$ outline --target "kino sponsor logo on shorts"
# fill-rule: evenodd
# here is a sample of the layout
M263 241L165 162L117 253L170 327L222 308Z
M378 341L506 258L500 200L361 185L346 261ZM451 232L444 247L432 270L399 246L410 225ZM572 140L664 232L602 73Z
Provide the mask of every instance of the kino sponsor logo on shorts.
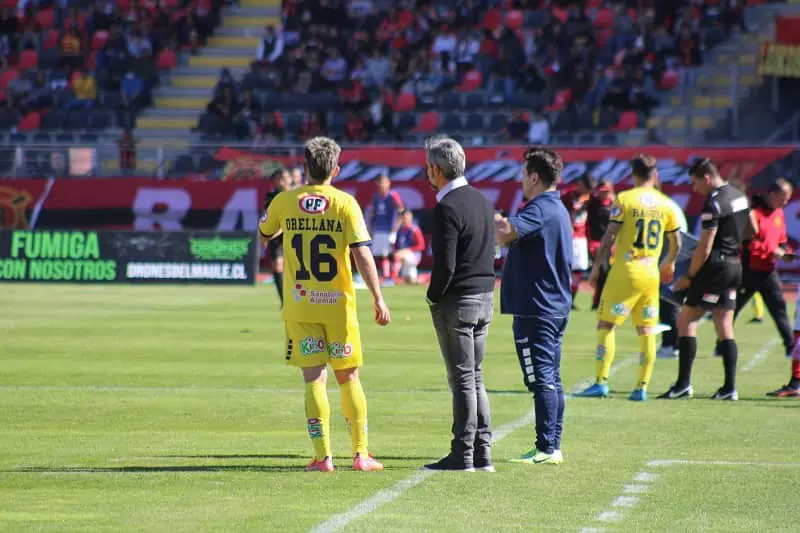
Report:
M623 303L613 304L611 311L612 315L617 316L626 316L628 313L626 306Z
M347 343L344 344L336 342L328 343L328 352L330 358L344 358L348 357L352 354L353 348L351 344Z
M309 336L300 342L300 348L302 356L311 356L320 353L324 353L326 349L326 344L324 339L320 338L314 338Z
M653 319L657 318L658 314L658 309L654 306L648 306L644 308L643 313L643 318L646 319Z

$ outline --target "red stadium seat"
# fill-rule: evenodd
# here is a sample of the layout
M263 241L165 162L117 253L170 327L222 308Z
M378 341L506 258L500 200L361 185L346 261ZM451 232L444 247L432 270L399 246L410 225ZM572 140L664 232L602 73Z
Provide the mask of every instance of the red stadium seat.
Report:
M618 123L614 126L609 129L612 131L627 131L638 127L638 115L636 111L624 111L620 116Z
M47 32L47 35L43 43L43 50L52 50L58 48L60 35L57 30L51 30Z
M415 93L401 93L398 97L395 104L393 108L395 112L409 112L415 109L417 104L416 97Z
M7 89L11 82L19 78L19 71L15 69L9 69L0 73L0 89Z
M414 131L420 133L432 133L439 129L440 121L440 115L435 111L429 111L422 114Z
M520 28L524 25L525 19L524 13L519 10L512 10L507 13L505 19L505 23L506 27L510 28L515 30Z
M676 87L679 83L679 73L674 70L666 70L658 84L658 88L662 90L670 90Z
M177 54L172 50L166 49L162 49L157 58L157 66L159 70L169 70L174 69L177 65Z
M554 7L552 11L553 16L558 19L562 24L567 22L568 16L567 10L561 7Z
M98 30L100 31L95 32L93 36L92 43L92 50L99 50L103 48L109 37L109 32L102 30Z
M37 69L39 61L38 53L34 50L25 50L20 53L19 59L17 67L21 70L28 70Z
M565 106L571 102L572 98L572 91L569 89L562 89L556 93L554 98L553 103L545 108L549 111L559 111L563 110Z
M28 131L39 130L41 123L41 115L38 111L30 112L23 117L17 125L17 129L20 131Z
M456 88L457 91L462 92L473 92L481 89L483 82L482 75L479 70L471 70L465 73L462 83Z
M36 20L42 29L49 29L55 26L56 18L56 14L54 9L46 9L39 12L36 17Z

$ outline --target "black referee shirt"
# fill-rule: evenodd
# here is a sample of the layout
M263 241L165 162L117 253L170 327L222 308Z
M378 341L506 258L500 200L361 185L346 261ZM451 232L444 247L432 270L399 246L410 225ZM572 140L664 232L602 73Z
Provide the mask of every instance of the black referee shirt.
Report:
M712 255L720 255L724 257L738 257L741 251L744 233L748 224L750 207L746 195L736 187L727 183L712 191L706 201L700 216L703 229L718 228L712 247Z

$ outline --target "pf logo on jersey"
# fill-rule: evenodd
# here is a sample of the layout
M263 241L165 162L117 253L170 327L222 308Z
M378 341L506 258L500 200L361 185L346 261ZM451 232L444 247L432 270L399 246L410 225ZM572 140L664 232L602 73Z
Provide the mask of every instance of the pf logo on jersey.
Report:
M325 212L329 206L329 202L326 197L317 195L308 195L299 199L299 206L302 211L309 214L321 214Z

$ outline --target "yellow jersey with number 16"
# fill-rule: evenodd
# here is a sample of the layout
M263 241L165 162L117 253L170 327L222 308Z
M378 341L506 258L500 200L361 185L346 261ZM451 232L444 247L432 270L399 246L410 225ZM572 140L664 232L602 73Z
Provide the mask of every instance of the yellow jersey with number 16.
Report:
M664 242L664 234L680 230L680 226L669 199L661 192L651 187L635 187L619 194L611 210L610 221L622 225L615 241L614 266L624 268L630 272L632 276L658 276L660 258Z
M360 206L352 196L329 185L308 185L278 194L259 223L259 231L264 236L271 236L281 230L283 234L284 278L283 286L284 296L283 320L290 322L319 323L336 323L356 321L356 300L350 257L350 247L370 245L371 241Z

